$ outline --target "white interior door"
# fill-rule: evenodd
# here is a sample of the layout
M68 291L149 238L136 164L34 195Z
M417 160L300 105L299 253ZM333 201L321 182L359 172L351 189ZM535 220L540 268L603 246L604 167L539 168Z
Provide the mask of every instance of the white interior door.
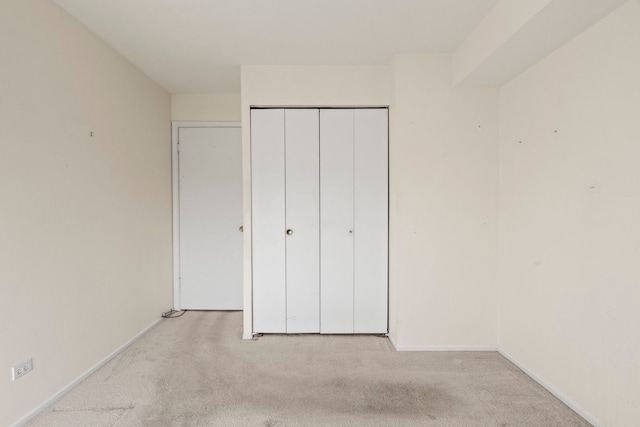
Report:
M353 168L354 156L353 148L354 122L354 111L349 109L323 109L320 114L320 160L321 240L321 333L354 333L354 292L353 277L354 269L354 234L357 238L358 230L354 230L354 172Z
M354 255L354 333L386 333L388 329L387 303L388 297L388 114L386 109L355 109L354 114L354 213L356 228Z
M179 129L178 167L179 171L179 227L180 305L181 309L242 310L242 234L238 231L243 219L242 206L242 171L241 128L192 127Z
M319 235L319 109L287 109L285 114L286 190L286 227L288 231L286 237L286 291L287 333L316 333L320 331L320 315L319 250L320 246Z
M285 239L286 235L285 210L285 166L284 109L252 109L251 114L252 230L253 300L253 331L263 333L286 333L287 316L286 311L286 288Z

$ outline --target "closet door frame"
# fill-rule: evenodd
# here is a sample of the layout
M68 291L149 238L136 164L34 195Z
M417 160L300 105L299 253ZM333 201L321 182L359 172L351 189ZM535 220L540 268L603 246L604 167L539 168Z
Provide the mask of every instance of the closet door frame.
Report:
M387 201L386 208L387 219L386 230L386 292L386 329L378 332L369 332L373 334L388 334L389 324L389 236L390 229L388 220L389 218L389 175L389 136L388 132L389 126L389 107L385 105L355 106L321 106L317 105L299 106L292 106L270 105L262 104L264 105L250 105L248 117L251 118L251 111L257 109L313 109L326 110L337 109L364 110L371 109L386 110L386 122L387 134L385 135L387 144L386 177L387 181L386 192L386 197ZM249 293L245 297L244 315L245 322L243 339L253 339L258 332L253 326L253 305L254 301L253 288L253 272L254 274L252 255L254 249L249 246L248 251L245 248L245 262L248 262L249 267L245 274L248 272L249 276L245 289ZM246 132L249 133L247 149L248 154L245 165L249 167L248 179L248 183L245 189L249 188L248 203L252 203L252 196L251 191L253 178L251 167L252 162L251 155L251 139L250 132ZM251 246L253 229L248 229L249 233L245 237L245 242ZM253 209L249 208L249 216L245 216L245 223L252 221ZM249 131L251 131L251 127L249 123ZM247 333L251 330L251 334Z

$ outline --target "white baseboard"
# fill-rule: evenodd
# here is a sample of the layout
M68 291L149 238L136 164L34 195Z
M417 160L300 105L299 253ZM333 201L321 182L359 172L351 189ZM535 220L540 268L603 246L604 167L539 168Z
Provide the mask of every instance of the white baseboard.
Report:
M95 365L86 371L70 383L57 392L52 396L12 424L11 427L17 427L21 426L33 418L50 405L72 389L77 385L99 369L124 350L160 323L164 319L160 318L155 321L140 332L117 349L111 353Z
M502 348L498 347L497 350L502 356L512 363L528 376L552 394L579 415L595 427L604 427L602 423L575 403L538 375L526 367L516 359L511 356Z
M497 351L497 346L430 346L408 345L398 345L390 335L388 338L395 350L399 352L412 351L438 352L453 351L458 351L471 352L475 351L482 352L493 352Z

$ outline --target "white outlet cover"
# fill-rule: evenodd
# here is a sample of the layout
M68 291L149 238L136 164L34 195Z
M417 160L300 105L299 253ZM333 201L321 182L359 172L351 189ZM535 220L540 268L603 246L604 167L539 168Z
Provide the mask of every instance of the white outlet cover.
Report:
M33 370L32 357L18 364L13 366L12 371L12 380L14 381L20 378Z

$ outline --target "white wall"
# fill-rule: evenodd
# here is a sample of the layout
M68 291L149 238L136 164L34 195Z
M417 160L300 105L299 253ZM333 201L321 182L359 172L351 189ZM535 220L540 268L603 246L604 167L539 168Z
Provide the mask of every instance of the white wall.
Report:
M453 55L453 81L457 85L462 82L489 58L497 53L511 38L525 27L543 9L550 4L553 0L497 0L496 4L470 33ZM503 68L511 67L511 64L505 63L499 65ZM522 55L530 55L527 50Z
M596 423L608 426L637 426L640 419L640 332L640 268L640 166L640 2L633 0L628 3L503 87L500 92L500 249L502 294L499 345L545 383L573 402Z
M168 94L49 0L5 0L0 3L0 140L0 195L3 203L0 212L0 374L0 425L8 425L38 406L153 322L171 305L171 184L170 161L170 98ZM9 367L33 356L34 370L16 382L11 381Z
M394 57L392 69L392 95L390 125L390 335L398 349L495 348L497 337L497 189L498 89L456 88L452 86L452 55L405 54Z
M171 119L175 121L241 121L240 93L206 93L202 94L171 94Z
M250 137L250 106L385 106L389 104L390 87L389 68L378 66L244 66L241 73L242 103L244 214L244 309L243 336L250 339L252 330L251 257L251 210Z

